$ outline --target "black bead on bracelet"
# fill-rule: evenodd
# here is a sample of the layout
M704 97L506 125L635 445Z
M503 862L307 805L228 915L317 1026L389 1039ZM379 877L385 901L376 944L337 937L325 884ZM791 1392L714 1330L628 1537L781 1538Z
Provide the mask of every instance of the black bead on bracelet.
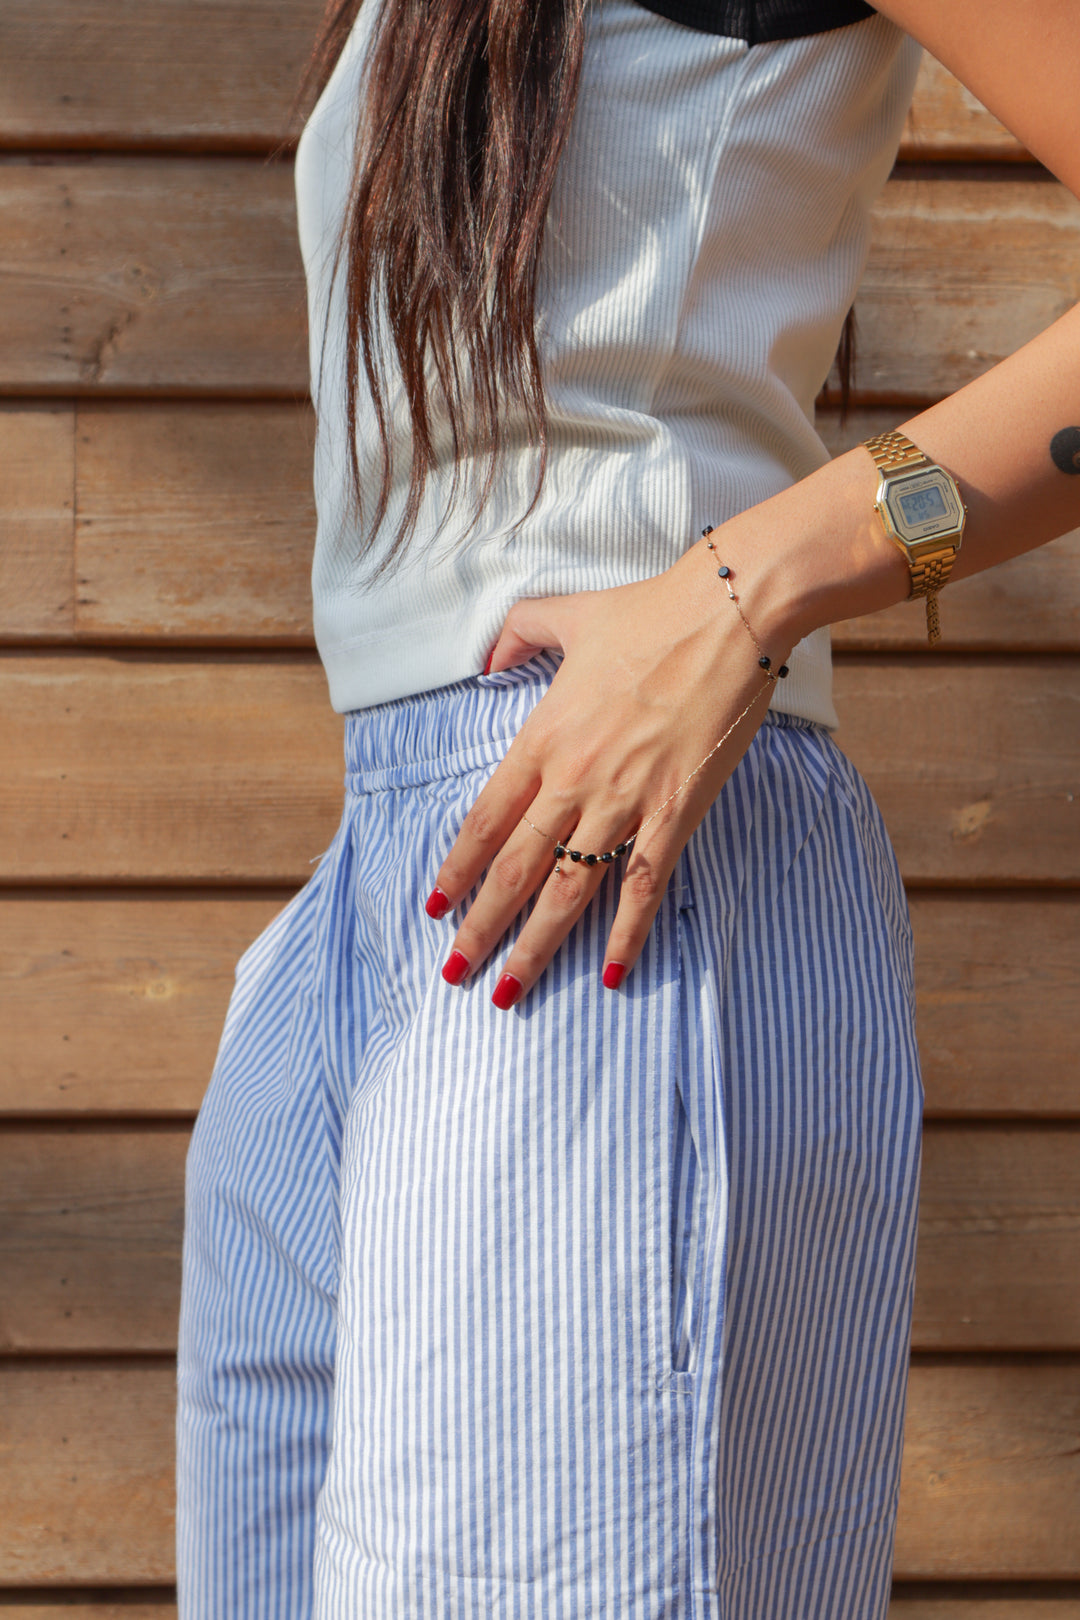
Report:
M745 627L759 652L758 664L772 680L787 678L789 667L783 663L774 673L771 666L771 657L765 651L743 612L737 596L731 585L734 574L730 566L721 563L717 571L719 578L724 582L729 598L734 604ZM702 535L707 541L708 549L716 550L715 544L707 537L713 532L713 525L703 528Z

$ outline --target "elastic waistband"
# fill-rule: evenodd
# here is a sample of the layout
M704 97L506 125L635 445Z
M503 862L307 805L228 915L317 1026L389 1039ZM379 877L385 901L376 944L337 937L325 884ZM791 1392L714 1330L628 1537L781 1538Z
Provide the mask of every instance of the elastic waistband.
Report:
M562 661L559 653L544 651L523 664L489 675L482 675L359 710L345 715L346 790L354 794L369 793L452 778L471 768L496 765L551 682ZM769 709L764 724L813 730L819 729L812 720Z

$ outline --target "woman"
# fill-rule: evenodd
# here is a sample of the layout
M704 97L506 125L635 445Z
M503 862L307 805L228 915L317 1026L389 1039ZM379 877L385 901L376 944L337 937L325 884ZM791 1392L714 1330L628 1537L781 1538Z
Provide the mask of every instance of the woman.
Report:
M565 1616L580 1620L881 1620L888 1600L910 1318L920 1110L908 920L895 859L866 786L833 744L827 625L923 593L932 621L940 586L1043 542L1080 522L1080 315L1075 310L994 371L885 438L827 463L811 415L865 256L869 206L891 167L922 41L1078 193L1076 5L914 1L726 4L719 0L460 0L456 6L342 1L324 37L322 93L297 156L317 414L315 617L333 705L348 716L346 815L313 879L245 955L190 1158L180 1366L180 1611L187 1616Z

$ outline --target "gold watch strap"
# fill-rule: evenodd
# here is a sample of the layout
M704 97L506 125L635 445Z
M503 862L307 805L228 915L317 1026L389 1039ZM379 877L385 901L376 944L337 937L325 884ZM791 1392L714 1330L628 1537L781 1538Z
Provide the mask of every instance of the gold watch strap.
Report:
M925 597L928 638L933 645L940 639L940 621L936 593L947 583L956 553L955 541L944 542L939 551L928 551L915 558L907 552L911 581L910 597ZM863 442L884 477L936 465L914 443L897 429L874 436Z
M917 446L898 430L891 430L867 439L864 443L882 473L886 475L932 465L929 459Z

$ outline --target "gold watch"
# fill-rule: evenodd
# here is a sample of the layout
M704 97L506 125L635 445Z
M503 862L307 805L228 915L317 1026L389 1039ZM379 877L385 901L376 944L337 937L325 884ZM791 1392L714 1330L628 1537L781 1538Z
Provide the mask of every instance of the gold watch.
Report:
M863 441L881 474L874 504L887 535L905 552L911 575L910 597L925 596L928 638L934 645L940 638L937 592L947 583L962 537L967 512L954 478L896 429Z

